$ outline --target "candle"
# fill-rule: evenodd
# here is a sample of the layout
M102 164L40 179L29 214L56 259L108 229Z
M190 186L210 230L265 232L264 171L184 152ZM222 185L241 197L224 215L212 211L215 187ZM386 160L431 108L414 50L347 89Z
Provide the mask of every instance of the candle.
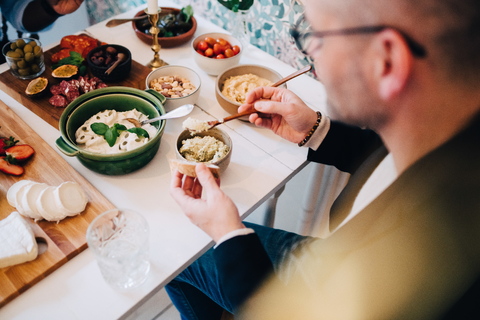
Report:
M148 14L157 14L158 12L158 0L148 0Z

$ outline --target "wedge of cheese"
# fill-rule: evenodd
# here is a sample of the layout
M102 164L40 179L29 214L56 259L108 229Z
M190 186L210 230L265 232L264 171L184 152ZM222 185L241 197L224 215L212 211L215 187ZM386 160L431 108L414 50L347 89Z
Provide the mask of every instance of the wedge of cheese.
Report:
M0 221L0 268L2 268L18 264L33 260L38 256L38 248L33 231L27 222L22 218L18 212L14 211L6 218Z

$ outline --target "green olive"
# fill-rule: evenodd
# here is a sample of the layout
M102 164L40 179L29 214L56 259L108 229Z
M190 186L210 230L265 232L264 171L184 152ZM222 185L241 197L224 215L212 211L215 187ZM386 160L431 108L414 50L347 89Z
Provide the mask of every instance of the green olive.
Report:
M31 67L32 74L33 73L38 73L40 71L40 67L36 64L32 64Z
M15 50L16 53L20 55L20 57L23 57L24 55L24 53L22 49L18 48Z
M29 52L25 54L25 60L28 64L29 63L33 62L34 58L35 58L33 53L31 52Z
M17 65L19 69L23 69L27 67L27 62L26 64L25 60L21 59L23 60L18 61L17 64Z
M24 46L23 50L25 54L28 53L34 52L33 51L33 47L30 45L28 44Z
M17 41L16 39L16 44L18 48L23 48L25 45L25 41L22 39L18 39Z
M17 47L16 43L11 43L10 46L11 50L15 50Z
M37 47L37 45L36 41L33 40L29 42L28 45L30 45L33 49L36 45Z
M14 58L21 58L21 55L19 54L15 51L11 51L7 52L7 57Z
M24 68L22 69L18 69L18 73L22 76L28 76L30 73L30 68Z
M35 55L35 57L40 57L42 54L43 53L41 47L37 46L33 48L33 51Z

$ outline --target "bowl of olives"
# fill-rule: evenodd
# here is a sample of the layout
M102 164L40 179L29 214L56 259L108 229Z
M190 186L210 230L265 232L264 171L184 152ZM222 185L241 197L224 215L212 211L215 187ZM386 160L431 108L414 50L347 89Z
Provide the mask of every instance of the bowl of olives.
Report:
M36 78L45 71L43 50L40 41L32 38L20 38L9 42L4 45L2 52L13 75L21 79L29 79Z
M117 82L126 78L129 74L131 70L131 62L132 64L131 52L124 46L113 44L106 44L92 49L87 56L87 63L92 75L99 78L105 82ZM115 66L110 73L106 73L108 69L115 65Z
M160 31L158 35L158 41L162 48L167 48L176 47L189 41L193 36L197 27L197 23L194 17L185 13L185 8L181 9L166 7L161 7L158 24ZM147 44L151 46L153 42L153 37L150 31L151 25L147 17L144 19L133 21L132 24L133 28L138 38ZM134 17L138 17L146 15L144 10L137 13Z

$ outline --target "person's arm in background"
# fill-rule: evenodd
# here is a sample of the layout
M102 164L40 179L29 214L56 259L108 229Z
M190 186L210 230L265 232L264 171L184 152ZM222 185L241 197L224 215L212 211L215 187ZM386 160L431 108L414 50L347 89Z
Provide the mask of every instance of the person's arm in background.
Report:
M23 32L36 32L44 29L50 25L59 17L63 15L72 13L79 8L83 1L84 0L3 0L1 9L3 14L6 18L13 26L16 29Z

